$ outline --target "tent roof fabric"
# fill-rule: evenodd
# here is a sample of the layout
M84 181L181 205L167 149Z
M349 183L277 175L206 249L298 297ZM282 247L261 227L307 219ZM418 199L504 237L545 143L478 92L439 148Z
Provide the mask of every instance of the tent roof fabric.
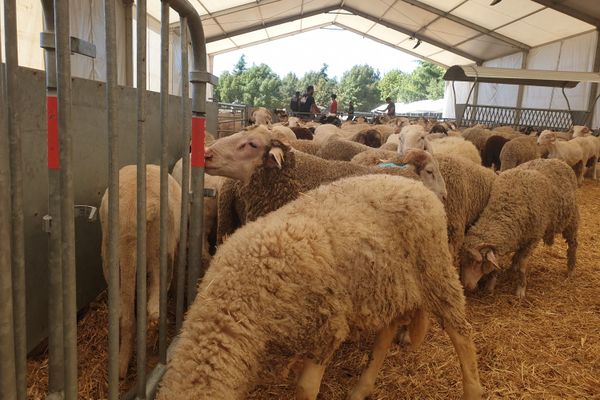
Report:
M600 8L595 5L596 1L582 0L503 0L492 7L490 0L239 0L190 0L202 17L209 55L214 55L303 32L330 26L340 27L388 45L417 57L437 63L443 66L477 64L493 59L594 30L600 27Z
M555 71L543 70L530 70L473 66L460 66L456 65L449 68L446 72L443 78L449 81L465 81L472 82L476 81L486 83L497 83L523 85L542 86L572 88L576 86L580 82L589 82L600 83L600 73L588 72Z

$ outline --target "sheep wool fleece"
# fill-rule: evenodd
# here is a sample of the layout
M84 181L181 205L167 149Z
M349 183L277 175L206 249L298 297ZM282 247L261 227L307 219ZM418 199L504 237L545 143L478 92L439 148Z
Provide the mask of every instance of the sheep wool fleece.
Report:
M199 288L198 296L188 311L177 346L163 381L159 399L197 399L226 400L242 399L255 378L262 355L268 342L318 362L327 358L351 333L359 335L378 331L403 314L419 308L429 311L460 332L468 334L471 328L466 320L464 295L447 246L446 219L443 207L435 194L416 181L389 175L367 175L343 180L319 187L276 211L249 223L237 231L219 248Z

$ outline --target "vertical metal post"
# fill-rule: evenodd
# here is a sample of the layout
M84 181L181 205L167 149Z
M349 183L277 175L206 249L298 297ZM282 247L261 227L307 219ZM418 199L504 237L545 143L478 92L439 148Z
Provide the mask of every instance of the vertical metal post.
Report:
M132 33L133 20L132 16L133 0L123 0L125 15L125 78L126 86L133 87L133 31Z
M590 88L590 93L587 106L589 113L586 120L586 125L591 129L593 124L595 111L596 99L598 95L598 83L593 82ZM596 28L596 39L597 41L595 51L594 59L594 63L592 69L593 72L600 72L600 30Z
M21 138L18 122L18 112L17 103L18 83L17 74L18 64L17 27L16 4L15 0L4 0L4 15L6 58L6 92L9 146L11 209L12 230L11 235L12 291L13 297L14 345L17 386L17 399L26 400L26 308L25 285L24 240L23 193Z
M63 283L64 352L65 370L65 400L76 400L78 392L77 377L77 317L76 294L75 243L74 214L74 201L72 155L72 135L70 130L71 120L71 66L69 1L65 0L55 1L54 10L56 37L55 38L58 104L58 125L60 150L61 208Z
M519 85L518 88L516 107L515 120L515 127L519 127L521 124L521 119L522 113L521 111L524 94L524 90L525 86L523 85ZM527 65L528 51L526 50L522 52L522 56L521 69L526 69Z
M107 128L108 132L108 201L109 205L108 216L108 297L109 319L108 358L108 400L115 400L119 399L119 372L118 368L119 354L119 318L120 314L119 277L120 266L119 261L119 157L118 147L119 135L116 125L117 113L116 103L117 89L116 21L114 0L104 0L105 15L106 61Z
M159 286L160 288L159 301L159 355L161 363L166 364L167 360L166 330L167 326L167 241L169 211L168 198L168 107L169 85L169 13L170 9L168 1L161 0L161 63L160 72L161 76L160 97L160 104L161 124L160 128L161 144L160 185L160 278Z
M137 390L137 399L146 399L146 340L147 318L147 290L146 267L146 169L145 136L146 73L146 65L147 21L146 0L137 0L137 47L136 51L137 63L137 247L136 251L137 257L136 291L137 311Z
M13 315L11 249L11 226L10 209L11 211L9 154L7 116L7 103L5 72L1 67L2 61L2 49L0 45L0 399L13 399L17 397L17 385L15 363Z
M64 371L63 308L62 286L63 288L62 266L61 203L60 172L58 134L58 108L56 88L56 63L55 48L44 48L46 69L47 125L48 187L48 215L45 217L47 221L48 245L49 250L48 259L49 281L48 304L49 342L48 391L50 395L57 393L61 396L64 389ZM52 0L42 0L44 15L44 32L54 34L54 12Z
M190 169L189 165L190 161L189 153L190 135L190 126L189 109L190 105L189 96L189 82L186 78L189 69L188 62L188 38L187 17L180 17L181 60L181 133L183 137L182 166L182 194L179 254L177 270L176 318L176 325L178 332L181 327L183 317L184 303L185 273L188 231L189 209L189 197Z

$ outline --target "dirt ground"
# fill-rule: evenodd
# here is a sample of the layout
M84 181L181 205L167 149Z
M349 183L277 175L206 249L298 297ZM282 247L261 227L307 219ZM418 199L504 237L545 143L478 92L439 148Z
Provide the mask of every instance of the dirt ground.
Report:
M530 260L527 297L520 302L513 294L515 286L510 273L500 276L494 295L468 294L468 315L474 329L474 337L478 352L479 370L486 398L525 399L600 399L600 184L587 180L578 191L581 217L577 267L573 277L566 280L566 245L558 238L552 247L539 246ZM376 383L372 400L413 399L458 399L463 394L458 360L447 337L435 322L423 345L415 351L401 345L395 345L388 356ZM79 332L80 399L104 399L107 393L106 382L107 309L105 299L101 297L81 320ZM343 400L367 362L370 341L365 340L360 343L347 343L337 353L323 379L319 399ZM287 360L273 356L266 364L259 383L249 396L252 400L293 399L296 373L293 366L285 378ZM43 353L29 359L28 398L43 399L47 385L47 355Z

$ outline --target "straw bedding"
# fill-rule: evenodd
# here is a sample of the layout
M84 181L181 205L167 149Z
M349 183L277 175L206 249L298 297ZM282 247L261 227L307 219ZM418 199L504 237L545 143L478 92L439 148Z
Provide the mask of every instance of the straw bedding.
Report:
M468 316L474 327L481 379L488 398L533 399L600 398L600 200L600 184L586 180L584 186L578 190L581 218L577 267L573 279L566 280L566 246L558 237L553 247L538 246L530 261L527 298L520 302L514 295L514 282L508 272L499 278L495 295L490 296L480 293L468 294ZM423 346L414 352L401 345L393 346L378 378L372 399L387 400L406 398L448 399L461 397L460 369L449 339L434 323ZM107 311L105 297L99 297L79 323L79 381L80 399L101 399L107 397L106 376ZM349 343L340 348L328 369L322 383L320 399L344 399L368 360L369 339L358 343ZM274 355L266 361L257 386L248 398L253 400L294 399L294 384L298 365L281 356ZM43 399L47 384L47 364L46 353L29 359L28 398ZM154 363L157 357L150 357Z

